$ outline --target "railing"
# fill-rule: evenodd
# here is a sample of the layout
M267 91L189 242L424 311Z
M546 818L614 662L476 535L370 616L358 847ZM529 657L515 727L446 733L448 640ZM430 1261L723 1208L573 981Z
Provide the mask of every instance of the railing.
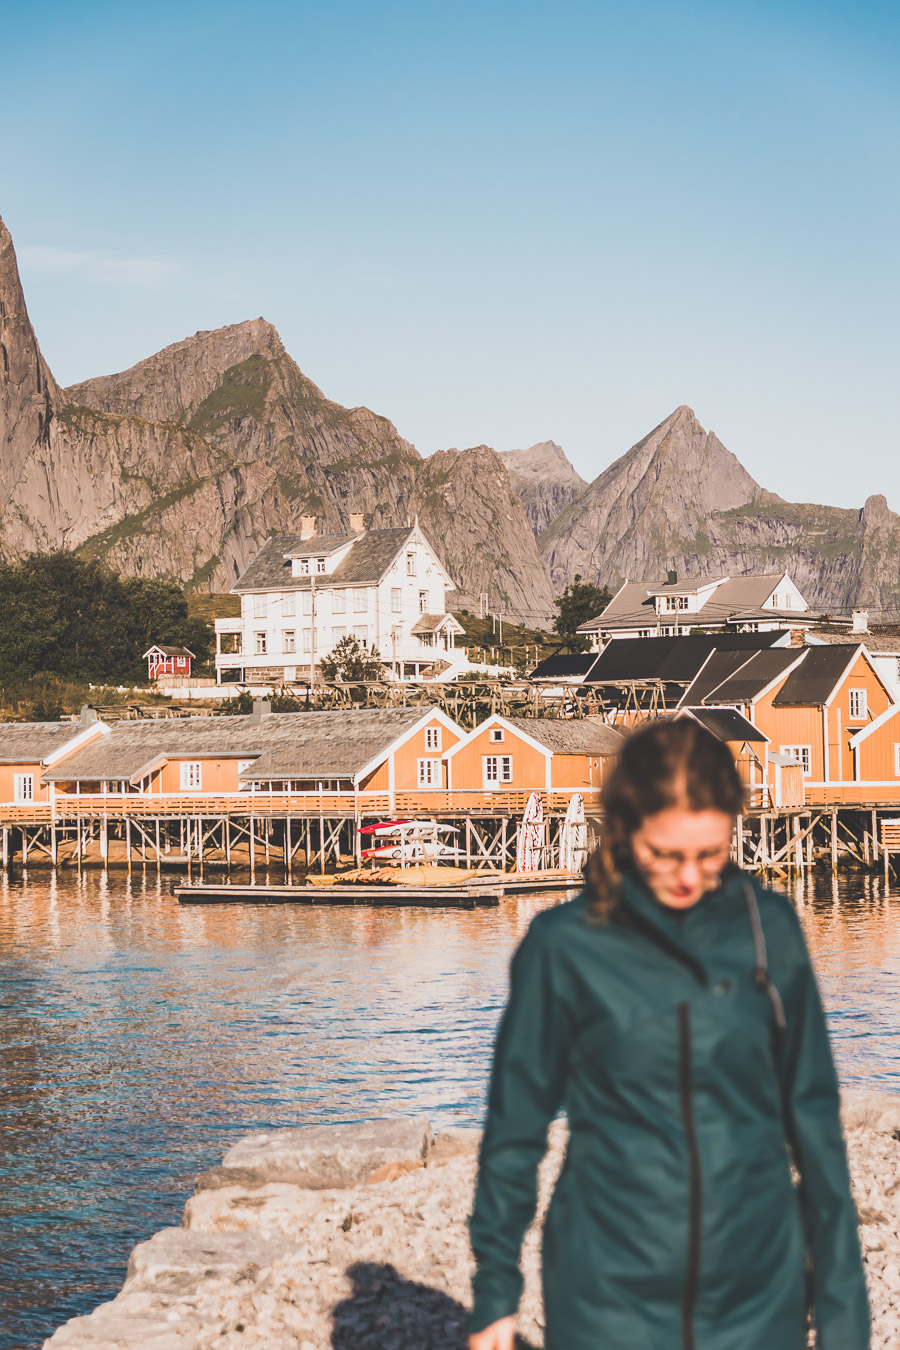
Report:
M850 783L811 783L807 780L805 786L805 796L807 805L829 806L852 805L862 803L869 805L900 805L900 781L866 781Z
M282 793L244 792L221 794L188 793L178 794L79 794L57 793L54 802L27 806L0 804L0 824L55 823L80 819L146 817L295 816L353 817L463 815L472 813L514 817L523 813L531 793L524 790L494 790L440 789L431 791L389 791ZM539 792L544 813L564 813L574 791L582 792L588 812L599 808L599 790L575 788Z

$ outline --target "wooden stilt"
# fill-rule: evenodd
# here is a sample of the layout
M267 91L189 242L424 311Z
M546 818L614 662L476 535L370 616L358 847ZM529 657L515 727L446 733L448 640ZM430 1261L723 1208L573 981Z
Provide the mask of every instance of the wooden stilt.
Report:
M838 863L838 848L837 825L838 814L835 809L831 813L831 864L832 872L836 874Z
M249 841L249 857L251 873L251 878L254 874L255 870L255 824L253 816L251 814L249 824L250 824Z
M160 822L159 817L156 817L155 822L155 843L156 853L157 869L160 870L161 864L160 839Z
M292 832L292 824L291 817L287 816L285 822L285 850L286 872L288 883L292 881L292 844L291 840Z
M320 812L319 821L320 832L319 836L320 856L320 874L325 875L325 839L324 834L325 830L324 823L324 816Z
M105 815L100 822L99 830L100 832L99 836L100 854L103 867L108 870L109 854L109 841L108 820Z
M2 832L2 864L5 870L9 863L9 827L4 826Z
M804 861L803 846L800 837L800 824L799 819L795 814L792 819L794 841L795 861L795 865L798 873L803 873Z
M131 846L131 822L130 817L126 816L125 821L125 830L126 850L127 866L130 873L132 865Z
M21 831L22 835L22 856L23 866L27 866L28 856L28 844L27 827L23 826Z
M231 863L231 846L230 823L230 819L227 815L224 820L224 837L226 864L228 869L230 869Z
M737 863L740 868L744 868L744 833L743 816L738 816L736 823L736 843Z

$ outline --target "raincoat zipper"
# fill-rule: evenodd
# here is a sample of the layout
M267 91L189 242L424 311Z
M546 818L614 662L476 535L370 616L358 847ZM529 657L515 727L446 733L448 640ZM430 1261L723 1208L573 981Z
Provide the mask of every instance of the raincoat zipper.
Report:
M695 1336L694 1321L699 1272L701 1233L701 1180L700 1161L694 1116L692 1089L692 1051L690 1009L688 1003L678 1004L679 1054L679 1082L682 1119L688 1153L689 1183L688 1249L682 1308L682 1332L683 1350L695 1350Z

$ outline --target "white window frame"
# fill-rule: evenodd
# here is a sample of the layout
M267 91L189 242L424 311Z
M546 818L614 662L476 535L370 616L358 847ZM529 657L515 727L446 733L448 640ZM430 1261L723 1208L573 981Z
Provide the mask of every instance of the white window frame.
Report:
M302 631L302 650L304 654L310 654L312 650L312 630L308 628L303 630Z
M366 613L368 610L368 592L366 588L358 588L353 590L353 613Z
M181 792L196 791L202 791L202 761L183 761L180 765L180 788Z
M402 613L402 588L396 587L391 589L391 613Z
M809 777L811 773L812 745L780 745L780 753L790 757L801 765L804 777Z
M293 618L296 614L296 593L285 593L282 598L282 617L287 618Z
M283 636L283 652L286 654L296 654L296 630L285 630Z
M238 791L245 791L252 790L254 784L244 781L240 781L240 774L245 770L251 767L255 761L252 759L237 760Z
M301 602L301 617L307 617L312 615L312 597L311 592L307 591L302 593Z
M353 638L364 648L368 648L368 626L359 625L353 627Z
M429 594L427 590L420 590L418 594L418 612L423 615L428 613L428 604Z
M492 743L501 743L505 741L505 733L503 728L498 726L490 727L489 734L489 741Z
M865 722L868 718L867 689L857 687L848 689L848 720L855 722Z
M442 784L441 759L424 757L417 759L417 787L440 788Z
M333 645L337 645L341 641L347 636L347 630L345 626L332 627L332 639Z
M318 574L324 574L326 571L326 561L325 557L318 557L316 560L316 570Z
M894 775L900 778L900 743L894 743Z
M487 790L511 783L513 779L513 761L512 756L484 755L482 759L483 775L483 787Z
M255 594L253 597L253 612L252 616L255 618L265 618L267 615L267 596L264 594Z
M16 773L13 778L14 792L14 802L29 803L34 801L34 773Z
M338 589L332 592L332 614L346 614L346 591L342 589Z
M435 751L440 752L442 749L442 728L438 727L427 727L425 730L425 749L428 751Z
M264 631L258 631L254 633L255 644L255 655L267 655L267 633Z
M406 557L406 576L416 576L416 552L407 552Z

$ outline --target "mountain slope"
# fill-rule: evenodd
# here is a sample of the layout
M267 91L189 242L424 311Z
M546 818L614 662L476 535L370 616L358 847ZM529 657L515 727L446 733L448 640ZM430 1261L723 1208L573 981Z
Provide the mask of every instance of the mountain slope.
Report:
M545 441L524 449L501 452L500 456L509 473L511 486L522 502L534 532L537 536L588 486L571 464L561 447L552 441Z
M478 480L465 472L452 474L453 520L427 510L439 474L387 420L365 408L345 408L327 399L286 352L274 327L261 318L192 336L125 370L60 390L43 361L27 314L10 235L0 220L0 552L10 558L36 549L75 548L106 559L124 573L174 576L191 585L226 591L271 532L297 531L302 515L316 515L321 529L346 528L350 511L363 512L370 527L401 525L422 500L424 524L457 586L466 593L483 589L486 567L495 606L515 594L523 618L552 614L550 582L521 508L486 533ZM507 474L495 452L483 449L481 470L497 477L497 501L511 499Z
M658 579L672 566L686 577L788 570L812 605L838 613L860 605L885 614L899 609L900 516L890 512L883 497L871 498L862 511L787 502L761 488L712 432L704 430L691 409L683 405L599 476L539 537L539 548L558 589L579 572L586 579L614 586L623 579Z

